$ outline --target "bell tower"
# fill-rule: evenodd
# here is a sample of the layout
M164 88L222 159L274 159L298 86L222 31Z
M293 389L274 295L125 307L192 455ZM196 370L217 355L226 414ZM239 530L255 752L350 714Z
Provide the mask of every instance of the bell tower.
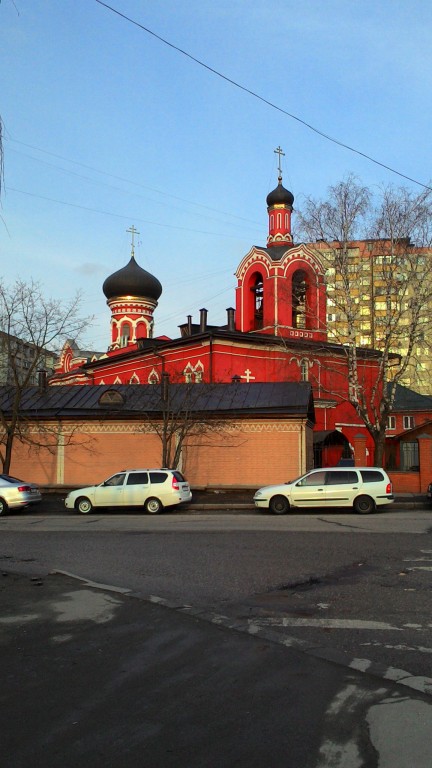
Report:
M317 251L304 244L294 245L291 229L291 216L293 209L294 195L283 186L281 163L282 150L279 146L274 152L279 155L278 172L278 185L266 198L269 228L266 247L254 246L242 260L236 272L238 282L236 292L236 329L243 332L265 334L295 339L326 340L326 299L325 272Z

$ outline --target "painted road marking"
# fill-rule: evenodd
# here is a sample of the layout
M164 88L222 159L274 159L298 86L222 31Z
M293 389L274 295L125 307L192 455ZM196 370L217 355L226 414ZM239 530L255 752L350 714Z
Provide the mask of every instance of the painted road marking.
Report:
M378 630L403 631L403 629L384 622L356 619L337 619L321 618L323 619L286 617L278 618L268 617L270 618L254 618L251 623L256 624L269 626L292 627L312 627L336 629L355 629Z

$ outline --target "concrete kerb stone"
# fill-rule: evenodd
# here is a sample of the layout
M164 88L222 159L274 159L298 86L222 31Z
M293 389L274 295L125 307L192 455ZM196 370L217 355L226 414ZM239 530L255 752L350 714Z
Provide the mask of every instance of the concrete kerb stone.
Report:
M354 658L347 654L334 648L315 645L291 636L283 635L274 630L254 624L253 620L249 621L235 618L176 602L169 601L164 598L153 595L143 595L132 590L111 585L95 582L66 571L55 569L50 573L62 575L74 579L91 588L114 593L159 605L163 608L190 615L195 618L232 631L241 632L306 654L377 678L395 683L432 697L432 678L426 677L417 677L405 670L385 666L367 659Z

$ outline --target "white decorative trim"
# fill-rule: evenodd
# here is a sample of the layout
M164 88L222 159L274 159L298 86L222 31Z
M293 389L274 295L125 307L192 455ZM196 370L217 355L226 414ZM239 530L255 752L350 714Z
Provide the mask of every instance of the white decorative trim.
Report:
M157 384L160 382L160 378L158 373L156 369L153 367L149 374L147 379L149 384Z

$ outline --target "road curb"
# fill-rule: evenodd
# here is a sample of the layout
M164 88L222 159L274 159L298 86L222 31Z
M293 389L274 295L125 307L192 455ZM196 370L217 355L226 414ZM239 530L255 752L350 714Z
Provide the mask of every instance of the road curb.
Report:
M408 671L392 667L387 667L376 662L361 658L354 658L342 652L330 647L312 645L306 641L287 635L282 635L273 630L259 626L252 620L246 620L232 619L223 614L211 612L181 603L169 601L164 598L154 595L144 595L127 588L122 588L93 581L64 570L55 569L49 572L53 574L63 575L76 580L88 587L118 594L151 603L180 613L189 615L222 628L247 634L306 654L383 680L401 685L428 696L432 698L432 678L421 676L415 676Z

